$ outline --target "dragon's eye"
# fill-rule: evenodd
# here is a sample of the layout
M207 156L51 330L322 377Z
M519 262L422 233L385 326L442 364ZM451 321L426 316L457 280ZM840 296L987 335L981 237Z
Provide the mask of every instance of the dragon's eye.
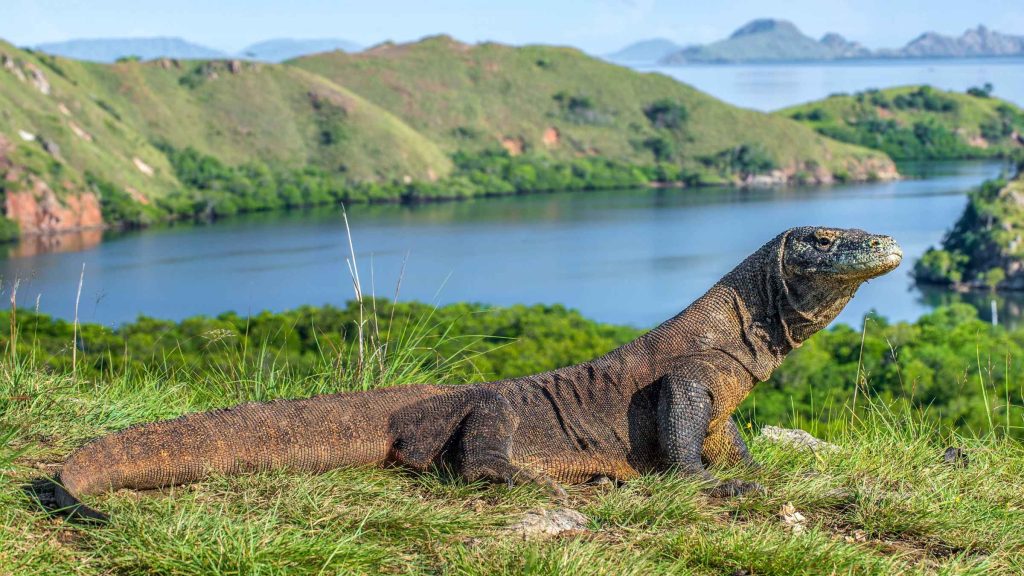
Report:
M827 234L819 233L815 235L813 241L817 248L822 249L827 249L831 246L833 242L833 238Z

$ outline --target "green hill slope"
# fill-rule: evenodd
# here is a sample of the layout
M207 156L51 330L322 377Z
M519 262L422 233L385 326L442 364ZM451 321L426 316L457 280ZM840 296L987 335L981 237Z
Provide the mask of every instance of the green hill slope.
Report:
M325 54L278 65L231 60L88 63L24 51L0 42L0 172L7 219L0 235L9 237L16 229L31 234L120 223L139 225L174 216L215 216L245 211L339 201L450 198L543 190L633 186L655 181L754 184L895 176L893 164L883 154L829 140L788 119L735 108L666 77L634 72L567 49L543 47L467 46L442 37L411 44L382 46L359 55Z
M500 144L514 153L540 153L566 159L581 155L598 155L628 162L649 163L657 159L681 163L693 169L703 168L744 145L763 154L788 176L803 172L826 179L837 173L859 177L892 171L888 159L818 137L803 127L764 114L730 106L688 86L658 74L644 74L588 57L575 49L539 46L516 48L495 44L469 46L443 36L403 45L385 44L357 54L329 53L297 59L292 64L332 79L393 113L450 151L488 149Z
M25 53L0 41L0 181L5 194L5 214L19 221L26 232L44 232L67 227L95 225L99 219L99 200L86 181L93 177L117 183L122 190L134 192L140 201L146 201L142 195L163 195L177 185L164 156L152 146L148 137L112 114L104 100L78 83L64 68L78 65L48 56ZM72 197L77 204L62 212L54 201Z
M1019 174L1014 180L998 179L987 182L970 194L964 212L942 241L941 248L931 248L915 263L914 274L916 281L923 284L934 284L964 290L1024 290L1024 247L1021 242L1024 235L1024 176Z
M989 96L985 90L971 89L972 95L944 91L925 86L909 86L882 90L872 90L849 95L836 95L826 99L781 110L777 114L800 121L829 137L843 141L882 150L895 159L950 159L1008 155L1024 146L1024 111L1010 103Z

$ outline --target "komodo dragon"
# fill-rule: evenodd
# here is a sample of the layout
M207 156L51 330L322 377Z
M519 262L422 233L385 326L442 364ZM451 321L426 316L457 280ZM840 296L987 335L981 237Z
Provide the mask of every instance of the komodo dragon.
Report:
M103 520L107 516L81 503L79 498L121 488L150 489L199 481L211 474L232 474L280 468L316 473L343 466L396 464L420 472L442 462L449 465L468 481L483 480L513 484L536 483L564 496L560 483L582 483L602 476L623 481L650 470L670 469L702 479L713 494L731 497L757 487L756 483L717 479L706 470L711 465L754 464L731 416L756 383L767 380L789 352L835 319L863 282L895 269L903 254L892 238L853 229L802 227L785 231L756 251L681 313L633 341L591 361L535 375L492 382L455 386L415 385L236 406L133 427L98 438L69 456L48 495L49 501L77 518Z

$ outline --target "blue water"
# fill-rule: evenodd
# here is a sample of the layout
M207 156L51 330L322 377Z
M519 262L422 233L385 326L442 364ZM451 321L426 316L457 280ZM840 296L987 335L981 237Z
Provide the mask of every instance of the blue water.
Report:
M722 65L689 65L681 67L637 67L641 70L659 72L680 80L734 105L766 111L774 110L826 97L831 94L842 92L850 93L870 88L884 88L914 84L929 84L939 88L963 92L971 86L981 86L987 82L993 84L996 96L1024 107L1024 58L970 58L943 60L868 60L843 62Z
M929 303L910 283L908 271L916 257L939 239L963 209L966 190L999 173L1000 163L942 163L904 168L904 172L927 177L896 182L775 190L696 189L565 193L410 206L353 206L348 211L364 292L391 297L405 261L400 298L442 303L470 300L499 305L560 302L598 320L648 327L678 312L748 254L786 227L801 225L856 227L893 235L905 249L904 265L892 273L865 286L839 319L854 324L870 308L894 319L913 319L929 309ZM80 273L86 264L79 315L83 321L114 324L135 319L140 314L173 319L234 310L243 313L288 309L305 304L341 303L353 296L345 259L349 248L339 209L237 217L209 225L181 225L107 237L102 243L83 250L22 256L32 247L14 247L0 265L6 303L13 281L18 280L18 306L34 308L65 318L72 318Z

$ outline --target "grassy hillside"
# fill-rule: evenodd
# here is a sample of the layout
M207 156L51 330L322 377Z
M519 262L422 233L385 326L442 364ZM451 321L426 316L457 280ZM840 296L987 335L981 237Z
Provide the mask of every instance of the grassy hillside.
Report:
M571 574L1019 574L1024 567L1024 510L1019 499L1024 447L990 427L977 436L937 429L921 421L921 414L874 392L875 363L890 353L883 339L872 339L861 354L869 362L858 405L852 406L849 392L835 408L834 425L815 430L839 447L814 453L773 443L756 434L761 424L790 424L772 417L740 421L762 471L718 470L723 475L752 475L767 488L766 493L732 500L708 499L693 480L655 472L618 487L571 486L567 503L555 503L539 488L468 485L439 470L416 476L399 470L349 469L313 476L285 471L211 480L191 486L150 492L121 491L89 500L113 516L110 526L83 526L48 517L20 490L24 482L54 472L69 452L89 438L134 424L237 403L427 381L458 383L470 379L472 356L445 352L466 346L465 334L483 335L498 370L525 370L522 359L554 352L546 361L565 362L559 351L611 346L625 333L576 326L580 319L562 310L533 308L487 314L466 305L433 317L428 307L398 312L400 327L365 340L367 357L361 362L353 339L339 345L338 324L309 324L307 316L263 318L253 323L253 346L241 346L230 321L188 321L175 328L151 322L129 327L123 336L141 349L128 367L108 365L93 373L49 366L46 352L13 356L8 341L0 356L0 574L315 574L332 573ZM505 528L528 512L564 506L586 514L586 528L551 538L525 539ZM258 346L259 338L293 340L313 327L324 338L316 369L302 374L293 370L292 353ZM935 322L886 334L931 347L929 334L942 328ZM178 337L221 358L207 367L189 351L169 353ZM857 354L858 334L827 344L832 355ZM942 462L947 446L962 446L970 460L966 468ZM819 347L800 351L816 365L832 366ZM951 372L959 362L972 369L976 351L948 359ZM23 344L34 340L33 318L21 319ZM914 371L923 360L900 355L900 364ZM354 333L355 308L340 322ZM958 341L983 331L979 326L966 326ZM92 350L86 362L119 356ZM849 391L859 372L844 366ZM522 336L515 345L494 349L508 336ZM86 328L86 349L101 327ZM985 343L982 354L1001 352ZM196 364L175 365L190 357ZM565 335L584 334L577 342Z
M103 114L97 123L84 118L80 124L88 129L103 124L144 142L166 142L180 148L191 146L232 165L258 160L271 165L303 166L310 165L350 172L355 179L409 177L426 180L430 169L443 176L450 168L450 160L428 141L383 110L325 79L288 67L244 62L222 61L196 62L164 60L145 63L131 61L110 65L86 63L40 56L61 70L42 69L54 85L49 99L31 93L37 107L49 106L54 114L59 103L74 109L86 101ZM6 74L8 85L17 79Z
M82 191L86 172L117 183L123 188L133 188L157 195L166 193L177 184L162 154L152 146L150 136L133 124L122 121L109 106L106 95L93 89L81 64L45 55L26 53L0 40L0 135L7 143L7 152L0 151L0 170L7 172L6 191L17 190L26 184L27 174L34 174L46 180L57 192ZM136 158L152 168L153 176L147 176L134 164ZM12 176L10 164L21 168Z
M990 96L984 88L974 88L967 94L944 91L925 86L910 86L883 90L872 90L849 95L836 95L826 99L781 110L776 114L797 120L831 138L880 150L899 160L922 159L946 159L1003 156L1015 153L1024 147L1024 110L1005 101Z
M999 179L987 182L970 193L964 212L944 238L940 248L931 248L915 263L914 274L917 282L965 289L1010 290L1024 290L1024 246L1021 241L1024 234L1024 177L1018 167L1018 175L1014 180Z
M710 172L718 158L744 146L765 154L772 164L790 174L824 172L864 177L871 171L880 173L890 169L886 159L856 148L831 142L794 123L762 113L736 108L660 74L643 74L587 56L574 49L539 46L516 48L495 44L470 46L442 36L404 45L384 44L357 54L326 53L298 59L291 63L338 82L396 115L449 151L489 149L501 144L516 152L545 154L565 158L591 154L638 163L651 163L657 158Z
M361 55L327 54L280 65L229 60L86 63L25 51L0 42L0 180L7 197L6 214L28 232L49 232L102 223L142 224L171 216L213 215L322 202L448 198L545 190L643 185L652 180L694 183L772 183L884 177L896 174L890 160L875 152L827 140L790 120L734 108L663 76L640 74L566 49L541 47L465 46L444 37L412 44L382 46Z

